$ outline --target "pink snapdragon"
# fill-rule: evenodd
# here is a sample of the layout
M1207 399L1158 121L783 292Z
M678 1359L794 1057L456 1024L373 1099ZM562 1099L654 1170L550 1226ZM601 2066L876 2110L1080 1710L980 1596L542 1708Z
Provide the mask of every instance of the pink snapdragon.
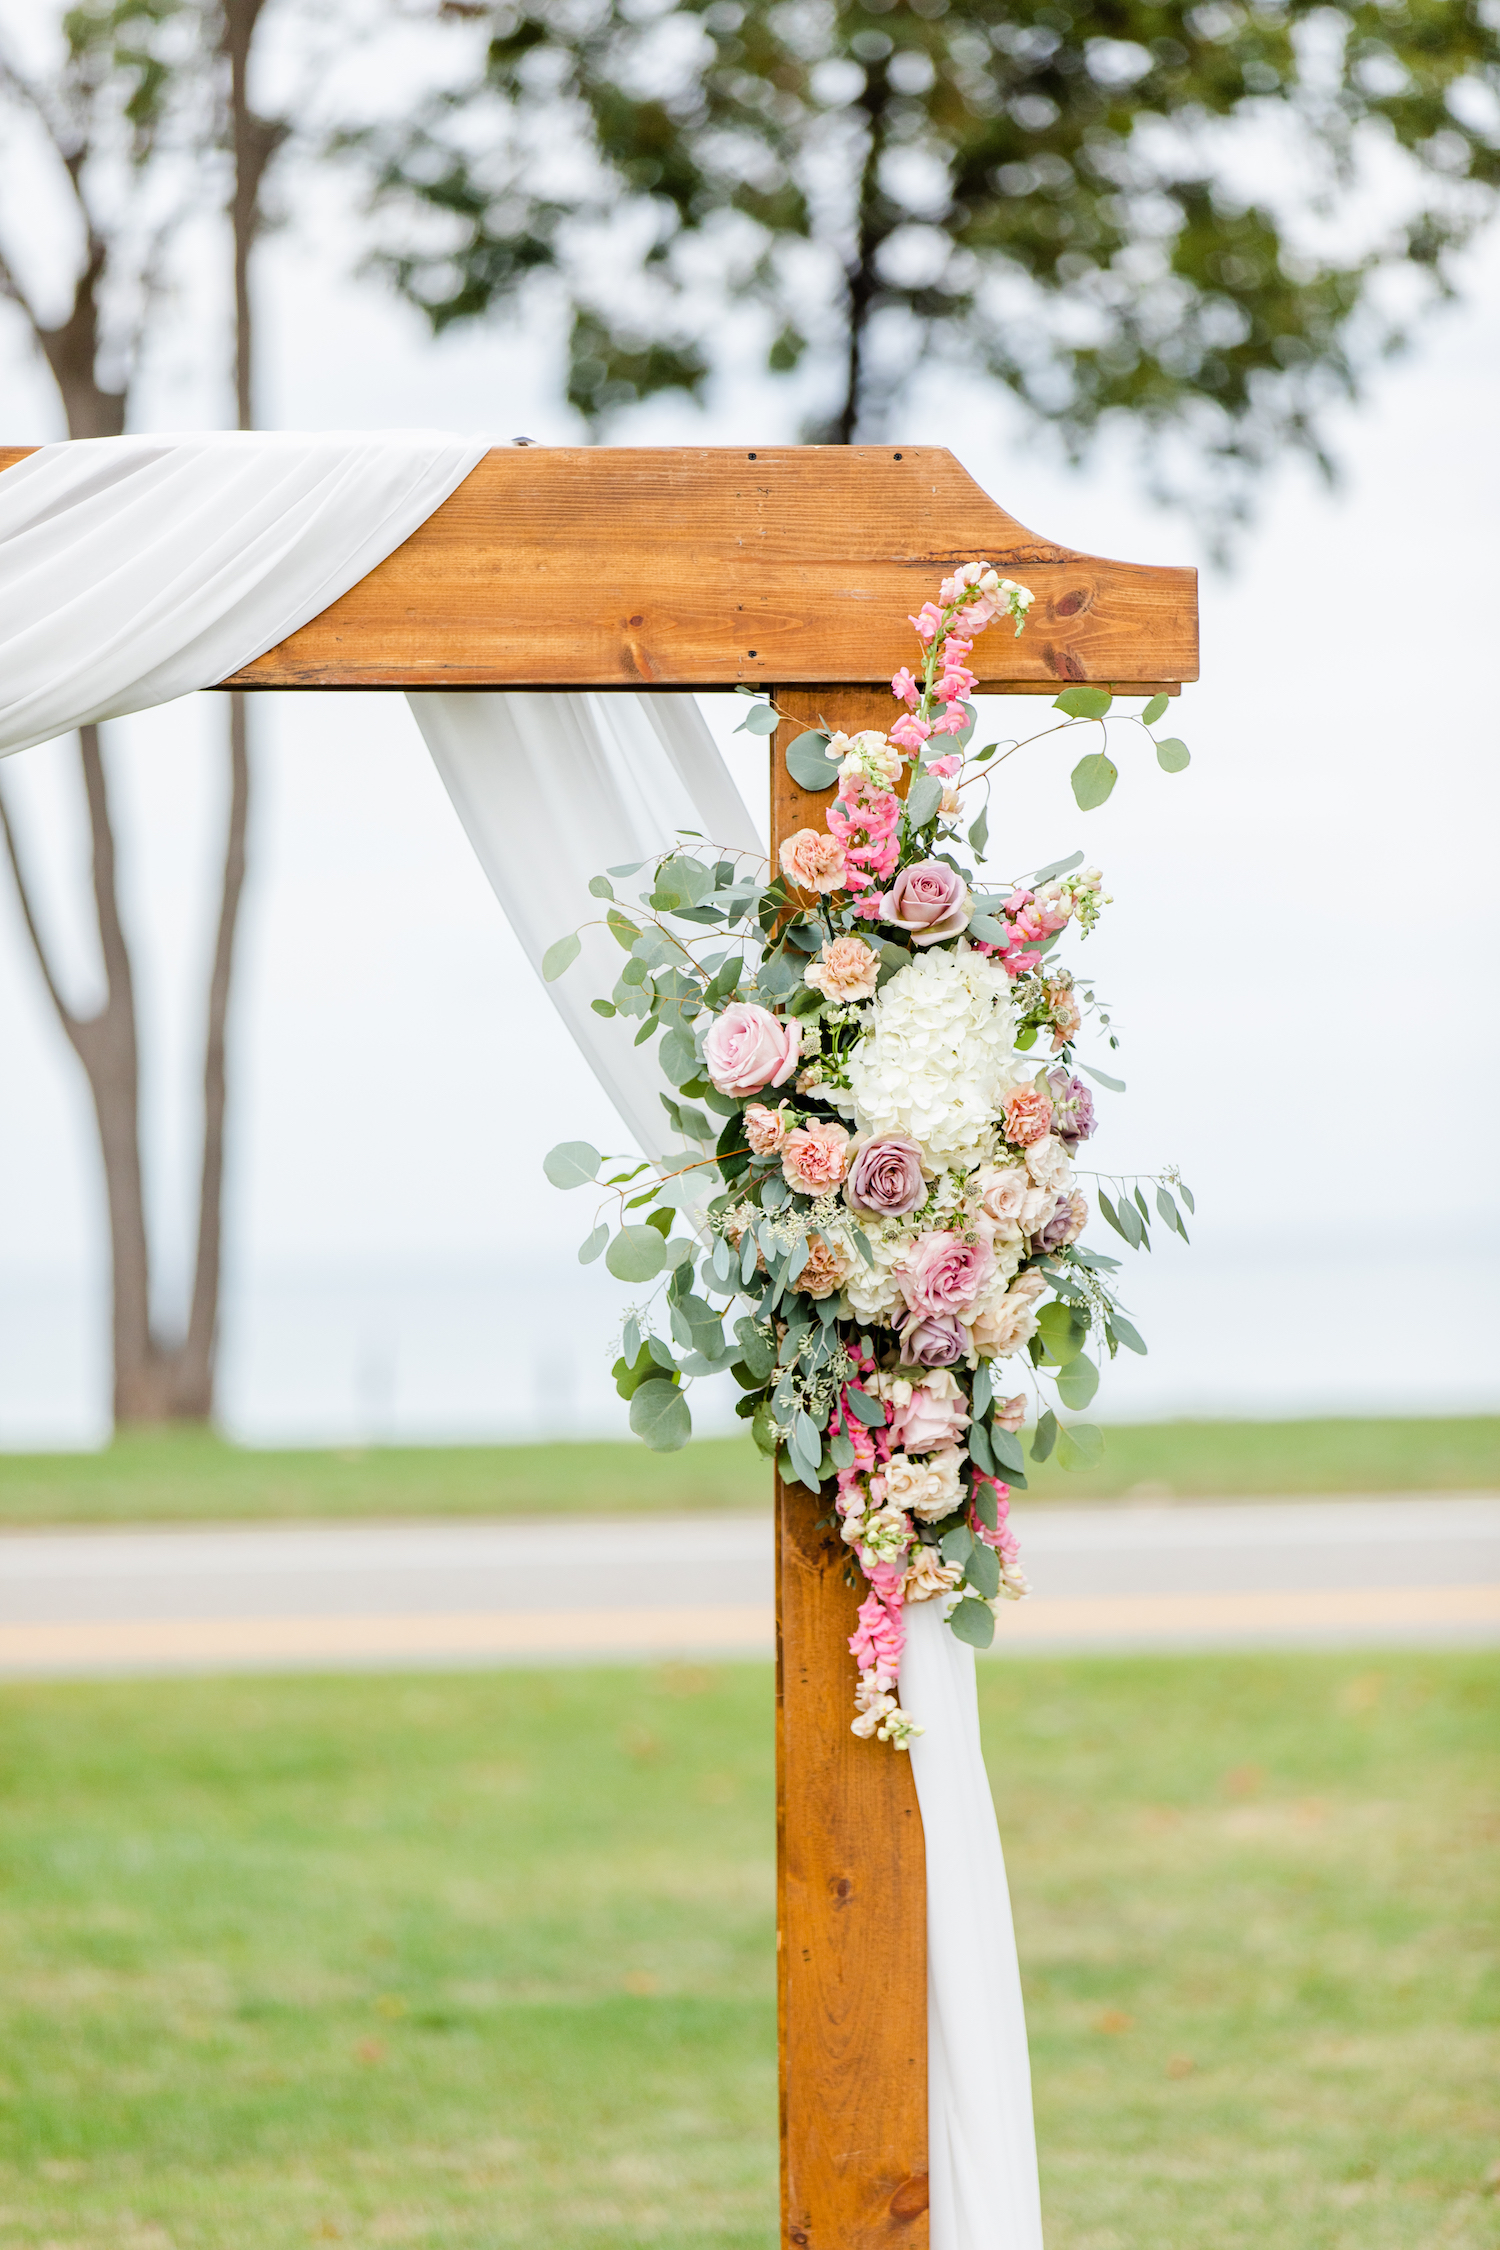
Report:
M928 738L933 729L927 722L912 714L906 714L897 720L889 731L889 739L899 747L914 754Z
M912 709L916 707L920 694L919 684L908 668L901 666L893 676L891 682L891 695Z
M923 643L930 643L941 630L943 623L942 610L929 599L922 607L918 615L908 618Z
M857 1631L849 1638L848 1647L862 1673L872 1671L880 1675L882 1686L888 1690L896 1681L905 1640L902 1606L903 1567L892 1565L875 1565L870 1572L871 1590L859 1608Z

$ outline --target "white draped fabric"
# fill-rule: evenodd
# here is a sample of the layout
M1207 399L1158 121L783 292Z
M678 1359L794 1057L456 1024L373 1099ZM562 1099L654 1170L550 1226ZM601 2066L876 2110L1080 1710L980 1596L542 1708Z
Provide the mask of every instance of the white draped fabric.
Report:
M0 475L0 755L215 684L319 613L401 543L457 486L486 450L483 442L435 432L136 436L49 446ZM901 1703L927 1729L910 1751L926 1835L929 1957L929 2096L932 2250L1041 2250L1041 2231L1026 2037L1003 1857L979 1744L973 1653L955 1641L931 1603L908 1610ZM485 872L533 964L559 935L598 911L586 888L591 874L663 850L685 828L730 851L757 851L754 829L692 698L678 694L415 693L410 705ZM643 1153L659 1157L668 1138L652 1051L631 1045L631 1027L594 1016L587 1000L614 977L613 941L590 931L582 960L549 994Z

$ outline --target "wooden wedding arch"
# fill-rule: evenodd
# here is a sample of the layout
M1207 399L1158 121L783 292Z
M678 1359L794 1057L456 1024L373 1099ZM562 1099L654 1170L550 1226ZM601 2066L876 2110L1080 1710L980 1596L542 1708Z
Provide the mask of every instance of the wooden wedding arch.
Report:
M772 841L820 817L822 802L793 783L779 754L786 739L820 716L847 732L891 723L890 672L911 653L905 623L951 566L979 556L1032 587L1036 601L1020 638L996 626L976 645L982 692L1045 694L1085 681L1126 693L1175 692L1197 676L1196 573L1099 559L1035 537L992 501L944 448L493 449L427 522L348 594L222 685L252 690L470 688L714 690L743 685L772 689L783 718L772 755ZM820 1503L776 1480L778 1951L782 2156L782 2240L802 2250L927 2250L925 1867L921 1823L907 1758L849 1733L851 1595L839 1542L816 1527ZM23 454L0 448L0 470Z

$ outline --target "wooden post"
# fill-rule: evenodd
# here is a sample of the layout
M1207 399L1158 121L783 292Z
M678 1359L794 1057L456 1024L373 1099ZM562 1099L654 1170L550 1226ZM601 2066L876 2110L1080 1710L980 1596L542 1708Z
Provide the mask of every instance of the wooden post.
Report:
M797 2250L927 2250L926 1899L924 1841L908 1756L850 1733L856 1672L846 1646L860 1598L845 1582L849 1551L826 1525L827 1502L777 1477L777 1627L778 1988L781 2056L782 2235ZM787 774L782 753L788 740L821 718L841 732L888 728L895 710L888 689L832 687L783 689L774 697L784 717L772 746L772 851L798 827L821 824L828 797L801 790Z

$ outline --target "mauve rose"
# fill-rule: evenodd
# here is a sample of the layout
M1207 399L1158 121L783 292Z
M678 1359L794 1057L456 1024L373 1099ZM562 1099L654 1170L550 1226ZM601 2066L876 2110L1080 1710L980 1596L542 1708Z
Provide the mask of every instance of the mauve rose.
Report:
M968 1309L997 1271L993 1250L984 1239L968 1242L956 1234L937 1231L920 1234L893 1275L910 1310L922 1316L944 1315Z
M927 1191L922 1172L920 1148L912 1141L897 1137L868 1139L858 1151L845 1190L846 1200L854 1210L884 1219L905 1216L922 1203Z
M924 861L901 871L884 900L883 919L911 933L918 947L960 935L967 925L972 909L971 894L959 874L940 861Z
M901 1330L901 1363L928 1368L951 1367L965 1356L968 1340L963 1324L954 1316L923 1317L907 1314Z
M800 1027L793 1021L780 1021L765 1008L753 1002L735 1002L718 1015L705 1040L704 1059L712 1083L720 1093L742 1096L759 1092L768 1085L781 1085L795 1070L800 1044Z
M896 1409L887 1427L891 1445L908 1454L922 1454L954 1443L970 1421L967 1403L950 1376L942 1389L921 1384L914 1386L907 1404Z
M1097 1126L1092 1091L1076 1076L1070 1076L1064 1067L1058 1066L1046 1074L1055 1112L1053 1129L1070 1153L1074 1153L1081 1142L1091 1137Z
M1039 1231L1035 1239L1042 1250L1052 1252L1077 1239L1087 1225L1089 1210L1087 1199L1079 1192L1060 1196L1053 1213Z

